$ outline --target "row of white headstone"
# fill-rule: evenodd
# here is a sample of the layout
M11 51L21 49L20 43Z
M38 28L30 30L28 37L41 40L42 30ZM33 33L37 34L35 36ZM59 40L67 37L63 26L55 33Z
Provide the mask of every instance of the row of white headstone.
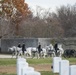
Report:
M59 73L59 75L76 75L76 65L70 65L68 60L62 60L62 58L60 57L54 57L53 60L53 73Z
M17 57L17 75L41 75L40 72L36 71L35 71L33 67L30 67L25 58L23 58L19 57L18 59Z

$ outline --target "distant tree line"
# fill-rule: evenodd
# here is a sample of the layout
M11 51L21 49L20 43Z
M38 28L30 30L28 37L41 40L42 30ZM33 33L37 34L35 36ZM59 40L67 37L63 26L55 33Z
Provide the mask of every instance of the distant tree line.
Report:
M38 6L37 6L35 14L37 15L32 15L34 14L32 10L30 8L29 9L27 4L26 7L26 8L31 11L26 12L26 14L24 14L25 12L21 9L16 7L20 5L17 5L14 3L12 4L16 6L15 7L17 10L15 14L10 17L6 16L8 17L7 19L9 20L6 20L6 17L3 17L4 14L1 13L0 18L0 37L3 38L7 38L22 37L28 37L41 38L39 37L44 38L42 37L47 38L51 38L58 37L56 38L71 37L76 37L76 4L72 5L74 6L69 5L65 6L64 5L59 8L56 9L56 12L49 12L52 10L48 9L48 10L42 8ZM17 0L14 0L15 3L15 1ZM30 15L27 15L28 14Z

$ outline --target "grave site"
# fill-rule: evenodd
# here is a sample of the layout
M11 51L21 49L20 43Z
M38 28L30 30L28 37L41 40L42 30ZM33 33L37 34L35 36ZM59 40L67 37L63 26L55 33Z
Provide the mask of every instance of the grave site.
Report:
M0 75L76 75L76 0L54 0L14 0L0 0Z
M76 65L70 65L70 64L69 60L64 59L66 60L61 59L61 57L54 57L53 60L53 73L58 73L60 75L75 75L76 73ZM57 60L57 61L56 62L56 60Z
M1 57L0 60L0 75L75 75L76 73L76 59L74 58L64 58L58 57L48 58L42 59L44 58L36 59L29 59L31 58L27 59L23 57L19 57L16 59L12 58L14 59L9 58L5 59L7 58L2 59ZM54 67L51 67L52 66Z

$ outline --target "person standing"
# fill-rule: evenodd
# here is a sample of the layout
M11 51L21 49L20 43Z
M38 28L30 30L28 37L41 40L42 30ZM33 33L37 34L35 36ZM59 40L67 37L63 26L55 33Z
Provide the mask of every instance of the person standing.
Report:
M18 47L21 48L21 44L19 42Z
M24 42L22 46L22 52L24 56L24 53L26 50Z
M50 51L53 50L53 45L51 44L49 45Z
M41 52L42 50L40 42L37 48L38 48L38 58L41 57Z
M54 46L55 52L57 56L57 52L59 49L58 48L58 44L57 42Z
M39 55L42 49L41 48L41 44L39 42L38 49Z

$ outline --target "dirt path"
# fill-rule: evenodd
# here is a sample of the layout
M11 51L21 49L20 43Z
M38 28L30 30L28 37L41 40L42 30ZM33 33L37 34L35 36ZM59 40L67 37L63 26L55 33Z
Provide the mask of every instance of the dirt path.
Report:
M36 65L29 65L33 67L34 67L36 71L51 71L51 65L47 64L43 65L43 64L38 65L40 64Z
M0 58L12 58L12 55L4 54L0 54ZM16 56L13 56L13 58L16 58Z
M39 65L28 65L31 67L35 67L33 68L37 71L51 71L51 65L45 64L46 65L41 64ZM16 73L16 66L0 66L0 73L10 73L8 74L12 73Z

